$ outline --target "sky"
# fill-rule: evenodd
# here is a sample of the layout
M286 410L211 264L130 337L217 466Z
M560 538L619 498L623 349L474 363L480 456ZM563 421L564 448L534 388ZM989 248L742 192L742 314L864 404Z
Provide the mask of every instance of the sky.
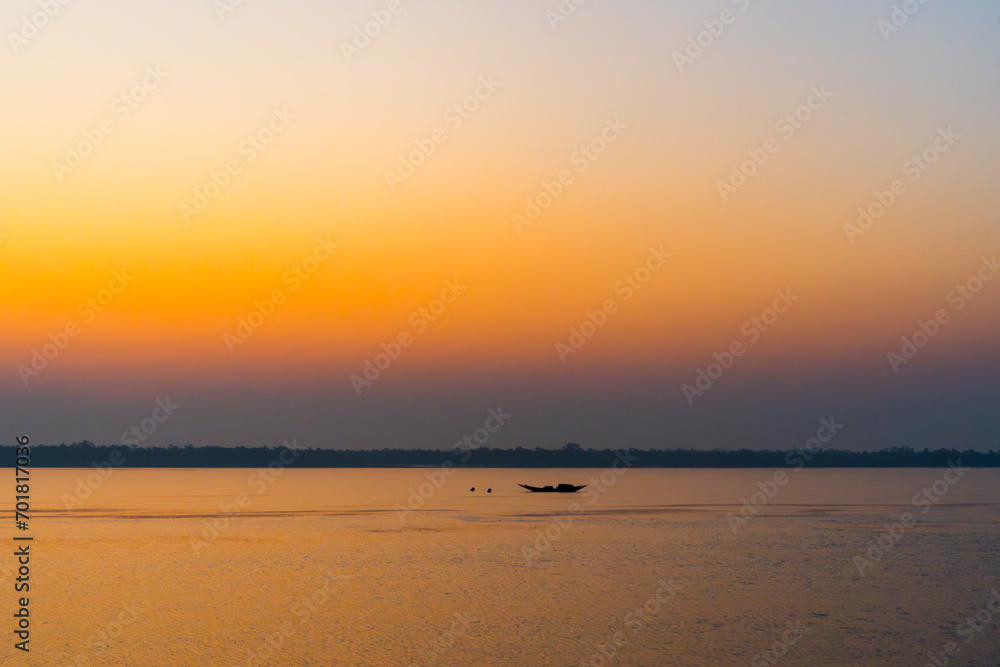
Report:
M115 442L139 426L143 445L277 445L286 438L314 448L448 447L483 426L493 408L511 416L480 444L497 447L659 447L792 449L814 435L825 418L844 424L828 447L995 448L1000 421L1000 303L997 159L1000 146L1000 3L983 0L955 3L590 0L582 4L537 0L266 1L206 0L15 2L1 9L0 248L0 442L28 432L35 442Z

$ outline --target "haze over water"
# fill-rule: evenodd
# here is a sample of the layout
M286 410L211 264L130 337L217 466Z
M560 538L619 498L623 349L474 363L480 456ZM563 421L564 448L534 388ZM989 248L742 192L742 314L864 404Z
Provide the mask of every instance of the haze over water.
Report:
M782 665L922 665L951 640L961 644L957 665L994 665L1000 656L1000 616L966 644L958 632L1000 585L996 558L1000 544L1000 472L989 468L969 470L935 502L914 505L914 495L942 480L942 469L800 470L734 532L727 517L771 479L773 470L627 470L602 492L534 495L515 485L599 481L602 470L459 469L413 513L402 513L412 489L429 480L422 469L286 470L262 487L254 470L116 470L88 497L65 507L87 470L38 469L36 475L33 611L38 618L28 665L427 665L435 655L437 665L596 665L608 642L620 641L608 665L746 665L780 641L790 641ZM917 521L860 574L855 561L908 510ZM250 502L233 514L235 499L246 493ZM7 556L1 575L10 581L13 561ZM5 615L12 600L0 598Z

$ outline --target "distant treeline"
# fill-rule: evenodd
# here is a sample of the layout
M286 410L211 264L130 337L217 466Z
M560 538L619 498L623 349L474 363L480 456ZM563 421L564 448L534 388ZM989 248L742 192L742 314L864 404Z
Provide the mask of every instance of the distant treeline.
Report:
M95 465L140 468L176 467L181 468L259 468L271 464L310 468L431 466L532 468L601 468L611 466L620 451L626 452L634 467L700 468L859 467L946 467L949 462L974 467L1000 467L1000 452L946 449L915 451L907 447L897 447L869 452L856 452L840 450L693 450L687 449L627 450L603 450L585 449L572 443L558 449L512 449L480 448L450 450L402 449L350 450L250 447L185 446L153 447L100 446L85 441L68 445L32 445L31 450L31 467L90 467ZM13 467L15 463L14 446L0 446L0 467Z

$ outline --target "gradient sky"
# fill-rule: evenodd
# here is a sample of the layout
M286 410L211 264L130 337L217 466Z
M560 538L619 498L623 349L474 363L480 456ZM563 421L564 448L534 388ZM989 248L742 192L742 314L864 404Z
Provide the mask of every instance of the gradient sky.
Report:
M167 397L182 406L147 440L153 444L275 445L292 436L307 447L450 447L500 406L513 417L487 444L513 446L790 448L803 444L830 415L846 426L830 447L995 447L1000 426L1000 279L992 280L959 310L948 294L1000 250L998 163L1000 152L1000 7L997 2L928 3L890 34L878 26L893 13L893 2L590 0L553 28L545 12L559 10L557 1L404 0L388 25L349 61L342 48L389 2L249 1L220 17L211 0L71 2L22 42L37 3L17 0L0 9L0 77L5 91L0 128L0 314L0 407L5 441L25 431L37 442L116 441ZM943 307L950 319L918 354L895 372L886 356ZM747 351L692 405L681 389L735 341ZM556 346L609 298L619 308L578 352L561 361ZM349 379L403 332L413 341L359 396ZM230 350L224 336L276 289L286 300L246 341ZM779 149L725 202L717 184L771 138ZM446 139L402 184L390 189L385 175L439 127ZM511 218L565 169L573 180L538 218L519 230ZM853 243L845 228L898 178L906 191ZM201 213L186 220L180 208L233 160L241 171ZM742 328L787 288L801 298L753 342ZM646 262L652 246L672 256L631 299L615 284ZM726 9L731 22L680 72L674 56ZM467 288L424 330L410 317L456 279ZM21 379L32 358L71 322L80 330L37 376ZM958 137L916 181L905 165L949 127ZM71 174L53 167L103 122L114 128ZM777 124L823 87L832 93L790 137ZM319 237L340 247L298 284L285 274L315 251ZM578 151L616 120L625 126L597 159L581 161ZM498 84L459 125L447 111L477 90L484 78ZM85 307L123 269L136 277L98 313ZM294 116L262 151L243 144L271 123L276 109ZM121 99L158 67L166 75L124 114Z

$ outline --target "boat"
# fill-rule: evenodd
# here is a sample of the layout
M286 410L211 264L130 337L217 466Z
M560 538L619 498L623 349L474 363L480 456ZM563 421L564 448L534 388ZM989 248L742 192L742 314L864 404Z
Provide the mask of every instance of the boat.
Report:
M520 486L532 492L543 492L566 493L571 493L576 492L586 487L588 485L582 485L578 486L569 484L559 484L556 488L550 485L543 487L536 487L524 484L517 484Z

